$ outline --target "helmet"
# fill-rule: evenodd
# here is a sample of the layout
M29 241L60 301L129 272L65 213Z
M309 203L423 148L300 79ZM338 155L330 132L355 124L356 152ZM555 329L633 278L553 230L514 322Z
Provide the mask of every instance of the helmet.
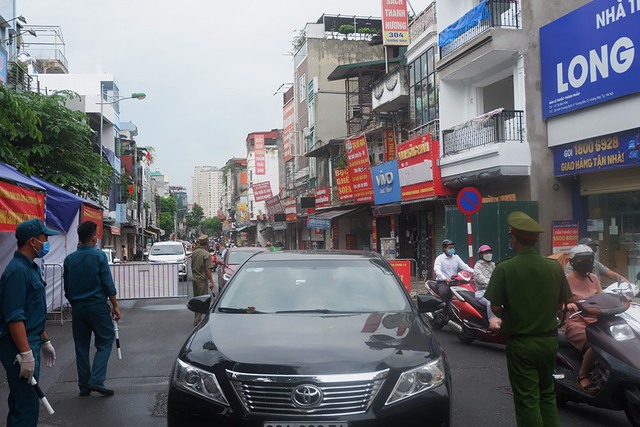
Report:
M572 260L577 257L585 256L589 256L593 257L593 250L588 246L584 244L578 244L571 249L569 253L569 259Z
M485 252L491 252L493 251L491 247L490 246L485 244L485 245L480 246L478 253L481 254Z
M455 242L451 240L447 239L444 239L442 242L442 247L444 248L451 245L455 245Z
M598 246L598 243L596 242L592 239L588 237L586 237L579 240L578 244L582 245L593 246Z

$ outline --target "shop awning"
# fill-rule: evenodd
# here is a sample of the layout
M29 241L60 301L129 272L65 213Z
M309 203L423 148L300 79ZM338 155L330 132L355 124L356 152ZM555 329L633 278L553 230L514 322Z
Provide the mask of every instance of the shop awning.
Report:
M242 226L231 230L232 231L240 232L248 228L248 226Z
M345 64L337 66L330 74L327 78L329 81L340 80L375 73L384 73L386 68L384 59L376 60L350 64ZM387 60L388 64L399 62L404 58L402 57L397 57L395 58L391 58Z
M315 218L331 219L350 213L355 211L359 209L360 208L354 208L350 209L334 210L331 211L316 213L311 216Z

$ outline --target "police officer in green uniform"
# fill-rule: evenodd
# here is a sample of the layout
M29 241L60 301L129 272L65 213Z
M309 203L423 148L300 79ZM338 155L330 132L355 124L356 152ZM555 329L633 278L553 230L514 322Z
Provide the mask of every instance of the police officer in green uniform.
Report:
M507 221L510 228L510 245L516 253L514 257L497 264L490 280L485 296L491 302L493 311L498 318L492 325L493 329L501 327L507 338L507 366L513 394L517 425L521 427L549 427L560 426L552 375L554 370L558 346L557 337L557 312L572 294L566 278L559 263L539 255L534 248L539 236L544 230L538 223L523 212L515 211L508 216Z
M28 382L33 375L38 381L40 360L39 353L42 347L45 364L50 367L54 366L56 355L45 331L46 310L46 298L45 285L38 266L33 259L44 257L49 251L48 236L60 234L46 227L40 219L34 218L18 224L15 234L18 248L5 270L0 279L0 359L5 369L9 388L9 410L6 423L7 427L34 427L38 425L39 411L39 399L32 386Z
M107 366L115 336L112 319L119 320L121 315L116 296L116 290L110 270L106 253L95 248L97 241L97 225L90 221L84 221L77 230L81 245L79 249L66 257L63 264L64 287L65 295L72 307L72 332L74 337L79 390L80 396L87 396L93 391L109 396L114 394L113 390L105 387L104 383L107 371ZM96 350L92 366L90 362L90 347L92 333L95 337L94 342ZM111 309L107 302L108 298L111 303Z
M212 274L213 266L211 255L207 249L209 243L209 239L207 235L201 235L198 240L199 245L192 253L191 257L193 282L193 290L194 296L205 295L208 293L208 289L213 289L214 285ZM196 313L194 319L194 326L198 325L203 317L202 313Z

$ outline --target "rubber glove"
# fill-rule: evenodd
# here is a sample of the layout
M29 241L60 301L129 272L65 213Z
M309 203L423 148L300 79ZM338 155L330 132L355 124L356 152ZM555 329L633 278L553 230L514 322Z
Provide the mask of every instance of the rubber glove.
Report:
M54 366L55 365L56 357L56 353L54 348L50 341L47 341L42 344L42 351L44 359L45 365L50 368Z
M29 352L23 352L17 355L16 356L16 360L20 365L20 377L30 380L33 375L35 371L35 361L32 350L27 351Z

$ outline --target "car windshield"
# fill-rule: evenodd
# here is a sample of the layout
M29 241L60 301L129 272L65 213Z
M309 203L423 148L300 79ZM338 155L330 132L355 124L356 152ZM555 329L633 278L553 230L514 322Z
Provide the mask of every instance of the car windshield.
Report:
M250 257L258 251L234 251L232 250L229 255L227 263L231 265L238 265L243 263Z
M184 255L184 250L182 244L177 244L175 245L154 245L151 250L151 255Z
M249 261L235 274L226 292L222 294L217 305L218 311L230 313L317 313L323 314L340 313L387 312L400 312L410 310L409 301L391 270L382 261L361 259L345 261L334 260L276 261Z

